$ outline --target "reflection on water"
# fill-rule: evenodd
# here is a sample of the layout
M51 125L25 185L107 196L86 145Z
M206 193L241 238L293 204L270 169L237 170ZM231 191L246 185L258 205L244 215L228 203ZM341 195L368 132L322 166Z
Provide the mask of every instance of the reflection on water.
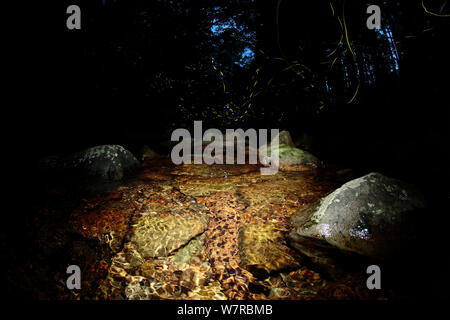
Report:
M29 263L37 265L34 276L47 285L28 290L39 290L39 298L78 299L341 299L380 298L377 293L366 290L364 273L345 274L341 279L330 280L288 245L285 236L289 229L289 217L299 209L322 198L339 185L328 176L315 170L296 172L283 172L270 176L261 176L258 165L172 165L169 159L147 160L139 175L110 192L70 201L70 192L49 190L48 199L38 208L39 220L35 236L39 239L39 257L29 257ZM66 277L64 265L68 263L80 265L82 272L82 289L77 292L67 290L64 285ZM368 229L353 230L358 237L369 237ZM331 230L329 225L321 225L320 232L325 238ZM59 220L54 217L65 213L68 218Z

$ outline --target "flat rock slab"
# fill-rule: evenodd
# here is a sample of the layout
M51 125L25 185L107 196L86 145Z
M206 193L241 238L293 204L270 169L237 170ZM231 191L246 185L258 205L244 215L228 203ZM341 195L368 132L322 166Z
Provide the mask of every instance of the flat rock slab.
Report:
M175 261L187 264L189 264L192 258L197 257L201 257L204 246L205 238L205 234L203 234L193 239L185 246L179 249L175 255L174 258Z
M272 272L288 269L299 268L299 263L295 258L290 255L289 250L283 243L283 236L281 231L276 226L269 224L264 225L249 225L241 229L239 235L239 248L241 264L244 268L252 273L256 278L266 278Z
M187 243L193 238L205 231L207 226L207 219L203 217L178 217L170 215L165 217L150 216L146 216L140 219L134 227L134 232L131 240L135 245L140 254L145 258L164 257Z

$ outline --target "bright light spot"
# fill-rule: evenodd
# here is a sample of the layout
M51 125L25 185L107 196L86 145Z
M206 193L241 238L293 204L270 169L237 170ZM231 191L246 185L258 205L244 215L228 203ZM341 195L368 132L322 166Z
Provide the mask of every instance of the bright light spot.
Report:
M225 21L220 21L220 22L216 19L215 19L211 22L213 23L210 29L213 34L217 36L218 35L222 34L224 32L228 29L234 29L237 31L241 31L243 27L238 27L233 19L229 18L231 19L229 19Z
M241 54L241 58L239 62L236 63L242 67L250 63L254 58L255 54L254 53L250 48L246 47Z

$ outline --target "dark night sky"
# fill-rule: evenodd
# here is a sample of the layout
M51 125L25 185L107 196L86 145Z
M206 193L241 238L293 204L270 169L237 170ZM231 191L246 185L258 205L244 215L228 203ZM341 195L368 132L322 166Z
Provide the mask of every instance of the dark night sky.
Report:
M174 123L182 123L189 115L177 110L178 96L186 96L202 108L215 108L222 114L223 96L217 99L211 93L221 91L221 83L201 83L202 72L187 73L187 68L200 61L206 67L214 57L224 76L232 101L238 101L242 95L240 90L251 82L247 75L262 67L261 83L272 76L276 79L267 87L252 109L254 116L236 123L237 127L277 127L290 130L294 136L304 131L311 132L318 142L315 151L321 159L369 169L382 169L407 176L418 166L430 167L433 175L444 173L448 146L448 102L447 97L449 63L444 40L448 34L448 20L426 16L419 3L414 5L401 1L383 8L385 27L392 31L397 43L399 71L386 72L392 62L392 42L384 42L361 25L365 20L364 4L347 3L347 23L357 56L353 59L345 50L345 42L339 46L339 57L331 73L321 59L335 47L340 34L339 25L330 13L328 1L308 5L286 0L280 7L279 26L279 42L276 36L276 1L235 1L222 11L205 1L182 1L180 6L160 1L60 1L30 5L22 18L27 24L16 22L13 27L24 35L13 39L16 62L12 82L16 84L13 114L19 121L12 137L20 139L34 159L53 153L68 152L103 143L121 143L133 150L141 144L168 139ZM157 94L149 89L156 74L163 72L174 79L199 81L196 90L189 94L184 87ZM313 71L304 73L305 79L281 71L287 66L272 62L280 55L278 41L286 58L290 61L298 60ZM67 30L65 9L71 2L80 4L82 11L82 31ZM247 69L235 62L244 52L252 54ZM362 84L353 104L344 104L354 93L358 80ZM235 38L228 37L231 29L246 45L239 47ZM202 120L212 125L216 123L209 113ZM325 92L325 79L334 86L331 92ZM374 80L362 71L373 69ZM421 31L431 26L434 30L425 34ZM221 27L225 29L223 33L211 32ZM324 100L324 109L318 108Z

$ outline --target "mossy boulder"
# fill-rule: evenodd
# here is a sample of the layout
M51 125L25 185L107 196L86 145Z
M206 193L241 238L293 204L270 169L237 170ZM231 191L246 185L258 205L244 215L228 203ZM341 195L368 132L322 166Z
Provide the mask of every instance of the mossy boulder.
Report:
M279 133L279 144L283 144L288 146L291 147L295 147L295 145L289 132L284 130Z
M278 136L278 144L284 144L290 147L294 147L293 148L295 147L294 141L293 143L291 135L289 132L289 131L284 130L280 132Z
M276 149L272 145L267 148L267 156L261 159L261 163L264 165L269 165L270 163L269 158L272 154L272 150L276 150L278 151L279 157L279 169L285 171L301 171L309 168L313 168L318 166L320 162L315 156L308 152L300 149L289 146L285 144L279 144Z

